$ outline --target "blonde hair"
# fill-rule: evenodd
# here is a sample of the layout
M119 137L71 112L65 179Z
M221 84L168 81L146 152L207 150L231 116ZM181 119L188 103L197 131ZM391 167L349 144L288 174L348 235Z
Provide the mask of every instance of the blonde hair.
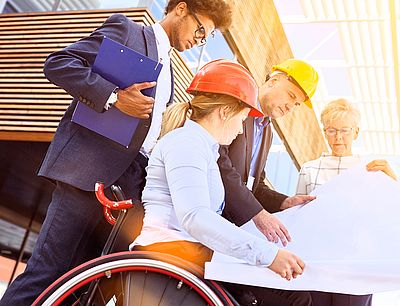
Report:
M228 106L227 113L227 117L230 118L241 111L248 106L232 96L221 94L214 94L198 92L196 96L189 102L181 103L177 103L170 105L164 113L161 127L160 138L169 132L175 129L183 126L187 118L189 118L196 122L211 114L214 110L220 107Z
M358 127L360 123L360 112L355 108L353 104L344 99L339 99L330 102L323 110L321 113L321 122L325 128L334 120L345 118L350 118L353 122L353 126Z

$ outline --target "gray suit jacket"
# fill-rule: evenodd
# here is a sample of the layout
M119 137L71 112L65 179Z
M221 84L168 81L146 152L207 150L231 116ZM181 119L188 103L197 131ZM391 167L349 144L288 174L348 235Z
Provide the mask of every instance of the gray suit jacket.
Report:
M91 67L94 61L103 37L106 36L158 61L158 55L155 37L152 27L144 27L132 21L122 14L113 14L104 23L90 35L49 56L46 61L44 69L45 75L51 82L64 89L73 97L73 101L65 113L61 121L51 144L39 170L38 174L56 181L61 181L86 191L92 191L96 181L103 181L108 187L119 178L134 160L148 132L152 119L141 120L128 148L125 147L76 124L70 121L77 102L80 101L100 112L104 111L104 105L116 86L91 71ZM173 75L170 89L173 94Z

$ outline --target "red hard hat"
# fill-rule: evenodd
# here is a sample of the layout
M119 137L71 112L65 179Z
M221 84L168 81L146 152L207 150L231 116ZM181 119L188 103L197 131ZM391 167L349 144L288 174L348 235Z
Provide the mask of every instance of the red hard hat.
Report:
M258 107L258 88L256 82L245 67L238 63L228 60L221 60L212 61L204 65L196 74L186 91L191 94L198 92L215 93L228 95L236 98L248 105L251 109L248 116L259 117L264 117L264 115Z

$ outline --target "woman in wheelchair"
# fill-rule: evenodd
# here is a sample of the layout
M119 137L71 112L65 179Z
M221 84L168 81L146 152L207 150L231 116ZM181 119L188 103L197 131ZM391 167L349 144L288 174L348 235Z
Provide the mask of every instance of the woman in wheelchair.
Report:
M145 212L143 227L140 234L129 247L133 250L155 251L174 255L203 267L205 262L211 259L214 250L243 260L252 265L265 266L288 280L302 274L304 267L303 261L295 255L267 241L251 235L228 221L221 216L224 205L224 190L217 162L219 145L229 145L242 131L242 124L247 116L265 116L258 108L257 85L247 70L238 63L225 60L217 60L206 64L195 76L187 91L195 96L190 102L175 104L169 107L164 114L162 129L159 141L154 148L148 163L146 183L142 196L142 200ZM259 302L264 298L257 293L256 297ZM266 300L261 305L268 305ZM265 290L258 287L258 291Z

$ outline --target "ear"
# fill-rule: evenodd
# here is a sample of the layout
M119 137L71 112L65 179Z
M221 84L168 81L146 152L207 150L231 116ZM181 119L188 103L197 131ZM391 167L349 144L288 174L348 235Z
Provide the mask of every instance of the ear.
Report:
M357 127L356 126L354 135L353 140L356 140L358 138L359 132L359 127Z
M228 110L228 106L223 106L219 108L219 116L222 121L225 121L227 118Z
M175 10L175 14L178 16L185 16L187 13L187 3L185 2L179 2L176 6L174 10Z
M272 76L271 76L269 80L266 83L267 87L274 87L277 82L279 81L279 77L276 75Z

